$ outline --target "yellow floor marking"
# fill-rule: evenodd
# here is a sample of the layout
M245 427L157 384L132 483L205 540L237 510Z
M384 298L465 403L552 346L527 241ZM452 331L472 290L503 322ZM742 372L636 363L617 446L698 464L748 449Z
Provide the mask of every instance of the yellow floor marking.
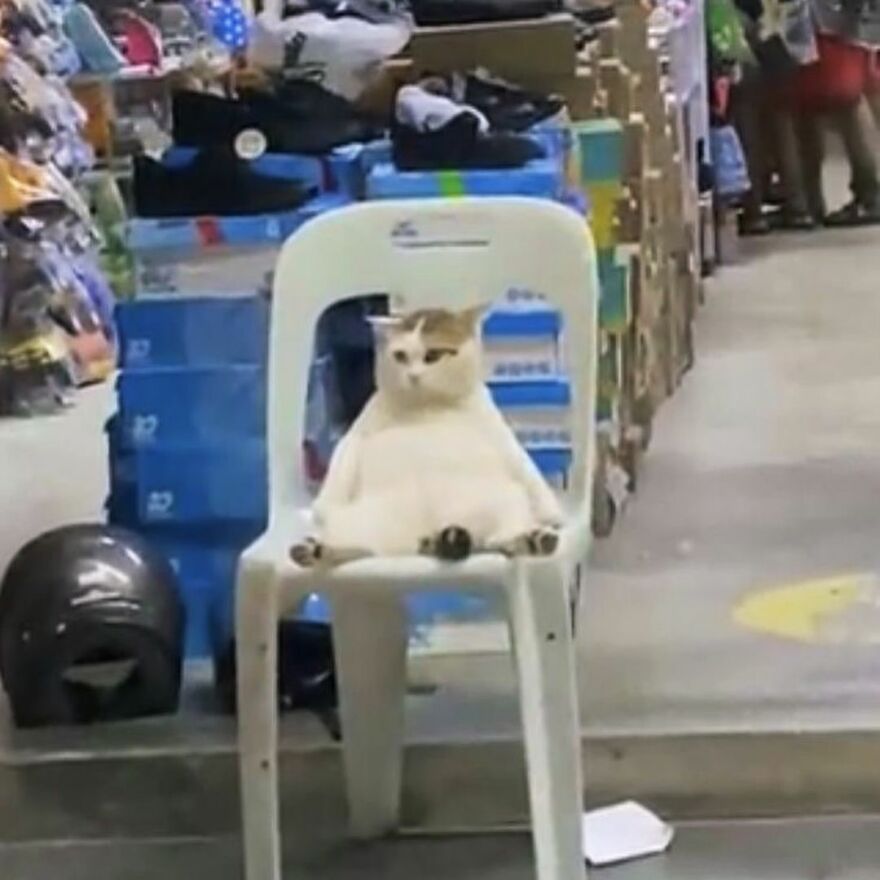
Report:
M823 623L826 619L842 612L862 596L866 587L873 582L873 577L865 574L846 574L833 577L807 581L760 590L752 593L735 606L733 616L736 623L747 628L770 634L801 641L811 641L818 638Z

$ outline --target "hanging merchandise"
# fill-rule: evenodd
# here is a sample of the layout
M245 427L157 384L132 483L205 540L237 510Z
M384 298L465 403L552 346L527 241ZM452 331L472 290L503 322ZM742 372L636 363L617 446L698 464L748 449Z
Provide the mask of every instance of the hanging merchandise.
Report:
M742 20L732 0L708 0L706 7L706 20L710 47L719 62L742 63L751 61L753 57L745 36Z
M74 387L103 379L114 370L115 354L112 309L113 296L97 265L97 249L102 240L76 182L93 163L93 153L81 136L86 116L56 72L46 72L47 63L55 61L66 70L70 46L60 27L61 12L39 0L2 3L2 40L0 44L0 293L0 413L22 415L48 414L70 403Z
M254 21L248 52L249 61L255 66L269 72L283 74L286 78L310 80L350 100L357 99L374 78L382 62L400 52L409 42L412 30L412 19L407 15L398 12L379 23L361 17L353 10L348 14L333 19L320 12L308 12L283 18L269 10L260 13Z
M236 0L213 0L209 5L209 12L212 34L232 51L237 52L242 50L246 47L248 40L248 23L246 15Z
M710 132L711 157L714 174L714 185L716 193L723 198L734 198L748 191L751 185L745 156L735 128L730 125L713 127Z

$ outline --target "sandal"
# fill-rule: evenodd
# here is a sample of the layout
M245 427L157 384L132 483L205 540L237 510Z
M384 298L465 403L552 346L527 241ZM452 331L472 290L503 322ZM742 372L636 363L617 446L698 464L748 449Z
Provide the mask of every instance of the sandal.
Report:
M875 225L880 224L880 199L869 206L855 200L828 214L825 219L825 225L832 228L842 228Z

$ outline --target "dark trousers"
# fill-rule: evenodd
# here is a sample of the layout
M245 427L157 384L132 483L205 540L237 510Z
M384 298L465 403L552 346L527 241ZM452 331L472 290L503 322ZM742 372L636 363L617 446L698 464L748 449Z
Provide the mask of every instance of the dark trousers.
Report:
M880 181L876 151L876 118L880 117L880 98L863 96L856 102L839 109L828 115L834 130L840 135L850 170L850 187L853 199L863 206L874 206L880 198ZM822 125L823 117L813 114L801 114L798 118L798 130L808 205L811 212L818 217L824 216L826 209L822 187L822 167L825 155Z
M794 116L788 111L767 101L767 83L758 74L736 86L731 98L731 115L742 145L749 171L751 189L744 201L744 213L748 219L757 219L761 216L772 171L778 170L783 194L783 210L791 216L803 215L807 209L806 190Z

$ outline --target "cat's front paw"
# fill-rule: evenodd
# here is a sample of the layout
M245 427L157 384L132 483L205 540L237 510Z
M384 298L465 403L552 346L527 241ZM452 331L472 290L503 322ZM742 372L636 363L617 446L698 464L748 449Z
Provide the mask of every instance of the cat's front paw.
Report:
M539 527L514 538L491 544L489 549L507 556L521 556L544 557L553 555L557 550L559 543L559 533L557 529L552 527Z
M559 544L559 533L558 528L552 527L543 527L529 532L524 538L527 549L527 554L534 556L552 556L556 551Z
M324 556L324 548L322 543L316 539L312 538L308 538L303 541L293 545L290 549L290 558L294 563L303 568L312 568L320 564Z
M461 561L470 556L473 550L473 540L470 534L466 529L456 526L449 526L433 536L422 539L419 544L419 554L432 556L447 562Z

